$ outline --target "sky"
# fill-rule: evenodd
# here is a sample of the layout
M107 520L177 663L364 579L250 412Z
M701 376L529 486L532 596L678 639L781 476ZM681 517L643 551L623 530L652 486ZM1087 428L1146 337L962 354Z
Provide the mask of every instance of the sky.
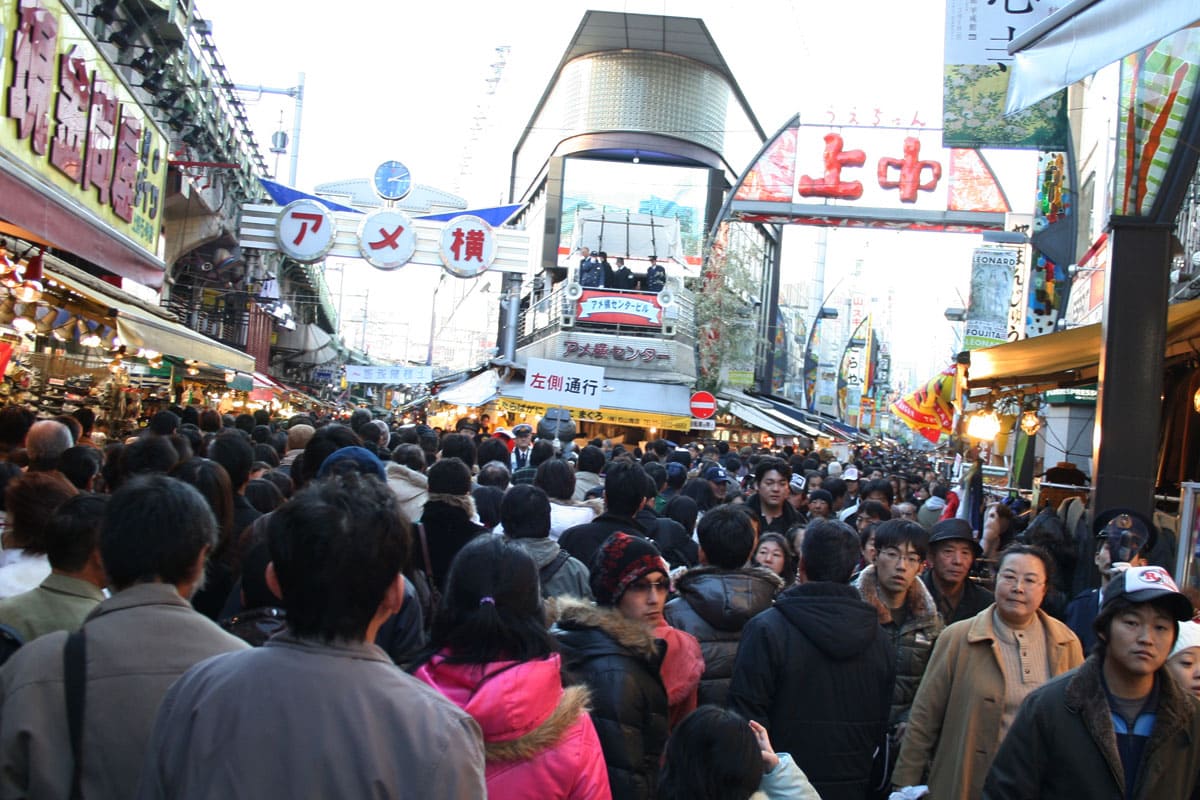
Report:
M944 0L841 0L835 4L798 0L611 2L566 0L501 3L472 0L444 3L349 0L334 4L304 0L197 0L197 12L212 23L214 40L234 83L292 88L305 73L305 89L297 187L308 191L321 182L369 176L381 161L396 157L411 169L414 182L458 193L474 208L505 202L512 151L584 14L588 9L702 18L768 137L798 111L804 120L846 119L854 112L861 120L880 108L885 117L917 115L935 125L940 116ZM981 242L979 236L839 230L831 233L827 274L837 274L860 257L873 287L892 286L896 304L893 352L898 370L937 372L953 346L953 335L941 312L963 304L956 295L967 290L971 250ZM354 262L346 265L344 308L349 319L369 295L402 297L413 306L411 322L395 333L412 339L412 356L423 352L428 340L429 306L439 271L421 266L385 275ZM265 151L275 130L292 131L293 101L280 96L244 94L259 143ZM815 232L791 227L784 236L783 283L805 281L813 272ZM488 303L489 297L467 285L440 292L438 311L468 292ZM500 61L505 61L493 95L486 91ZM1009 189L1014 203L1032 203L1033 174L1028 200ZM287 181L287 156L280 158L278 174ZM336 295L341 275L329 277ZM464 153L472 166L464 175ZM269 168L276 157L264 151Z

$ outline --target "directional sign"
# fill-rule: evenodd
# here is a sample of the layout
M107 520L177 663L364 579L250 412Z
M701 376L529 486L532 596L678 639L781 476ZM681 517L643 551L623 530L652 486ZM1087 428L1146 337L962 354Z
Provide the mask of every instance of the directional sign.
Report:
M691 423L691 430L715 430L716 422L714 419L702 419L692 418Z
M714 416L716 412L716 399L712 393L705 391L697 391L691 395L690 402L690 411L693 417L701 419L708 419Z

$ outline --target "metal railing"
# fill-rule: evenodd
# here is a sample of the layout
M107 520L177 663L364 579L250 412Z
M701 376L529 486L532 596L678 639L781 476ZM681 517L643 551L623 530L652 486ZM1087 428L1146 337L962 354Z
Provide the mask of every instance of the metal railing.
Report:
M523 308L519 313L517 347L522 347L564 330L574 330L580 332L602 332L617 335L676 341L687 344L695 342L695 305L692 293L682 288L672 289L673 301L662 309L661 324L650 326L580 321L577 317L578 300L567 296L566 288L562 287ZM645 300L656 297L655 293L605 289L605 294L626 295L632 299Z

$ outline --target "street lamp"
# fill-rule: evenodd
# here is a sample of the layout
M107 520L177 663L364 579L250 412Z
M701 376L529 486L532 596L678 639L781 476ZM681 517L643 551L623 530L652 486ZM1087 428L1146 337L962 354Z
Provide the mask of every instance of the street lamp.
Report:
M442 272L433 293L431 308L429 336L426 363L427 366L432 366L436 319L436 307L437 297L446 277L446 273Z

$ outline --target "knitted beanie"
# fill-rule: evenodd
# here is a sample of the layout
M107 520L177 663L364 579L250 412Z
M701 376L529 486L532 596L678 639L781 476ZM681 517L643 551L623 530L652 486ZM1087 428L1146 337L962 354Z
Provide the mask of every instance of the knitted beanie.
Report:
M645 575L657 571L662 572L664 576L669 574L669 568L654 543L647 539L617 531L603 542L593 558L590 569L590 587L597 604L605 606L615 605L631 584Z

